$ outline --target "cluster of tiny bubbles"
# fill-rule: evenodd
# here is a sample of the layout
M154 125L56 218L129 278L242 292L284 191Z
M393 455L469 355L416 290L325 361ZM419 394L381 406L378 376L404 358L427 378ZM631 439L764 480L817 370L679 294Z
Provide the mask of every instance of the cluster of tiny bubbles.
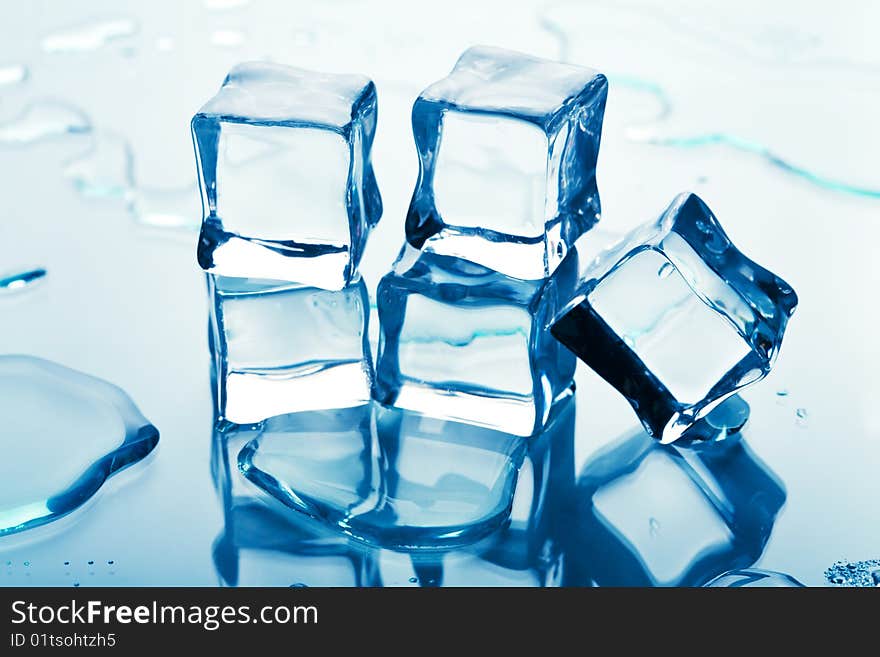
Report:
M880 558L858 562L838 561L825 571L825 578L832 585L848 587L880 587Z

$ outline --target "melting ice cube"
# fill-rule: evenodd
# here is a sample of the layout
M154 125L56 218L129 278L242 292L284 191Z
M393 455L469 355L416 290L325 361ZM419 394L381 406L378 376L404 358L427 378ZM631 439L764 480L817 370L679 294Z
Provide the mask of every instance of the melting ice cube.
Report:
M262 278L289 281L337 290L356 280L358 264L369 232L381 217L381 200L371 164L370 152L376 125L377 103L374 83L361 76L324 74L268 63L246 63L231 69L219 92L193 117L192 128L202 188L204 214L197 259L205 271L226 276Z
M535 279L551 274L577 238L599 220L600 206L595 174L607 88L606 77L590 69L545 60L498 48L472 47L462 55L449 76L425 89L415 103L411 120L422 167L406 221L407 239L413 246L440 254L462 257L516 278Z
M707 206L695 194L680 194L657 221L637 229L582 270L580 291L555 322L551 332L627 398L649 433L667 443L678 439L702 417L742 387L762 379L768 373L778 353L788 320L797 305L797 296L786 282L747 258L734 247Z

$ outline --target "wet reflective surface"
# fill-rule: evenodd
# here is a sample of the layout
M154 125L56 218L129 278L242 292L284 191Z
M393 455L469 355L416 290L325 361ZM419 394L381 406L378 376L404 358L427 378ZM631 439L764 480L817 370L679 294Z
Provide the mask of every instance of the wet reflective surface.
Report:
M262 3L112 4L96 0L68 6L38 1L17 5L0 50L0 168L4 181L4 231L0 246L0 272L46 269L39 283L0 297L0 340L4 353L34 354L121 386L162 434L162 447L146 468L114 478L120 489L55 523L0 540L0 584L348 584L378 582L388 585L642 581L703 583L732 569L775 570L808 585L829 585L824 572L841 559L853 565L879 558L880 528L872 501L880 498L880 422L876 413L879 309L864 296L880 283L874 255L878 238L877 85L880 51L864 31L878 20L870 3L847 10L790 3L707 8L683 1L668 3L487 3L470 9L469 22L442 12L427 30L418 6L378 12L375 3L315 6L307 22ZM418 165L410 127L411 105L421 89L447 73L460 52L474 43L489 43L597 68L608 74L609 92L597 172L604 214L593 233L598 247L654 214L678 191L692 188L720 215L733 242L796 287L801 302L772 374L742 394L752 409L733 457L696 468L702 457L676 457L653 446L642 456L635 417L623 398L585 367L579 367L571 444L538 465L526 454L516 481L511 524L467 546L416 554L368 547L263 492L244 477L231 484L232 498L218 496L210 469L213 421L204 281L193 256L200 211L188 120L236 62L265 56L306 68L362 72L376 81L381 109L372 156L386 211L361 260L365 280L375 287L398 253ZM740 470L763 496L753 516L744 502L753 491L727 482L725 473ZM682 526L673 491L698 514L700 532ZM599 469L598 456L628 444L632 458ZM603 546L607 567L598 568L587 533ZM229 449L235 463L256 432ZM672 482L630 499L655 478ZM110 21L126 29L82 30ZM131 153L133 178L118 168ZM360 452L344 459L360 472ZM373 313L370 324L374 353L378 326ZM698 472L696 483L680 459Z

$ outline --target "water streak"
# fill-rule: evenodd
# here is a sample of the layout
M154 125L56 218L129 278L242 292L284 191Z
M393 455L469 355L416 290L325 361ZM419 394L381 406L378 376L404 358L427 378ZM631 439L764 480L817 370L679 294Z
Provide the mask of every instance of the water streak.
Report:
M137 32L137 22L125 18L97 22L67 30L60 31L47 35L42 41L42 49L49 53L85 52L99 49L114 40L131 36Z

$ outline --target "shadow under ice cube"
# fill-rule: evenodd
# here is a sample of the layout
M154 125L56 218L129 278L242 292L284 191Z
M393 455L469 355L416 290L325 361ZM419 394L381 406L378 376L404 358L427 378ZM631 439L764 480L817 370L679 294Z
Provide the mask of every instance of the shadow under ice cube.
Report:
M499 48L473 47L464 52L449 76L425 89L414 104L412 116L414 136L420 159L420 173L406 222L407 239L413 246L440 254L462 257L518 279L536 279L551 274L577 238L598 221L600 206L595 174L607 88L606 77L590 69L544 60Z
M554 404L571 393L576 358L546 330L559 298L566 298L563 275L548 281L527 281L510 278L465 260L424 252L408 267L405 249L395 268L378 285L378 307L381 330L377 371L376 398L382 403L439 418L465 422L521 436L531 435L548 424Z
M704 202L692 193L678 196L657 221L638 229L596 259L581 274L581 289L551 328L552 333L628 399L648 432L666 444L678 439L701 418L740 389L767 376L778 353L788 320L797 306L797 296L786 282L738 252Z
M207 272L220 275L292 281L337 290L356 279L358 264L369 232L379 219L383 210L369 155L376 127L377 103L374 83L362 76L324 74L268 63L247 63L232 68L218 93L193 117L192 128L203 198L203 220L198 249L198 263Z
M254 424L276 415L300 411L359 406L369 401L372 382L372 362L368 340L369 299L363 279L339 291L245 279L233 279L208 275L208 284L211 303L211 346L214 359L218 416L234 424Z

